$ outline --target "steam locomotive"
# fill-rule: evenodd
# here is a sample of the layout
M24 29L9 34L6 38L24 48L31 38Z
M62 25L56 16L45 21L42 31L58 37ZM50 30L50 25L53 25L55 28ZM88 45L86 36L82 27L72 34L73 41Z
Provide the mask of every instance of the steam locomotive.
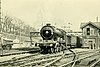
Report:
M48 24L44 26L43 26L38 34L40 34L40 37L42 37L42 40L40 41L35 43L35 45L38 45L40 47L41 51L41 53L51 53L60 52L60 51L65 49L66 47L69 48L80 48L82 45L82 39L80 37L72 35L66 35L66 32L64 30L57 28L56 27L49 24ZM30 32L31 36L30 35L31 43L33 43L32 39L33 40L32 38L35 32Z
M63 48L63 46L67 46L65 44L65 38L66 32L63 30L50 25L51 24L46 24L48 25L43 26L40 31L40 34L43 40L43 41L38 43L41 50L41 52L51 52L52 53L61 51Z

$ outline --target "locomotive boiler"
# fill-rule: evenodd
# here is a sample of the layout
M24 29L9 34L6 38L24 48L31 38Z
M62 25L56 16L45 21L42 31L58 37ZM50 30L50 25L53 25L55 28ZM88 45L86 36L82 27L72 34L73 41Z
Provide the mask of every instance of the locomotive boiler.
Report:
M65 38L66 32L63 30L50 25L51 24L46 24L48 25L43 26L40 31L40 34L43 40L42 42L38 43L41 50L41 52L49 52L53 53L54 52L58 52L62 50L63 49L62 45L65 45Z

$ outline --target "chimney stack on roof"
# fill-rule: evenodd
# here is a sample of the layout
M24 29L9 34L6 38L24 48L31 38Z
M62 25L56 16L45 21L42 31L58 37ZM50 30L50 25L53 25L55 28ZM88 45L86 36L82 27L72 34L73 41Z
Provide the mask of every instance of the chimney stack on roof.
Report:
M96 17L96 22L98 22L98 17Z

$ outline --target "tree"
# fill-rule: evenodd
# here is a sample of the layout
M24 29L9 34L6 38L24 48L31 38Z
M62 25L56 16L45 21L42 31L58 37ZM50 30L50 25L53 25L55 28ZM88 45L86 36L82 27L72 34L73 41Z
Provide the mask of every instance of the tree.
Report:
M2 27L3 31L4 32L10 32L11 23L12 19L10 16L6 15L7 16L2 17L2 25L3 29Z
M29 26L31 25L28 25L24 24L24 23L21 19L13 17L6 15L2 15L2 19L0 23L0 32L3 31L1 32L9 33L22 36L29 36L30 32L35 31L35 28L31 27Z

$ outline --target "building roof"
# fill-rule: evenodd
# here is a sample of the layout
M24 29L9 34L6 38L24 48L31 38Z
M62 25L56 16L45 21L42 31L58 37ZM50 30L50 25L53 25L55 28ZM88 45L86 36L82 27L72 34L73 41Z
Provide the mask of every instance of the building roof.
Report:
M80 28L82 29L86 26L90 24L99 29L100 29L100 22L89 22L87 23L81 23Z

